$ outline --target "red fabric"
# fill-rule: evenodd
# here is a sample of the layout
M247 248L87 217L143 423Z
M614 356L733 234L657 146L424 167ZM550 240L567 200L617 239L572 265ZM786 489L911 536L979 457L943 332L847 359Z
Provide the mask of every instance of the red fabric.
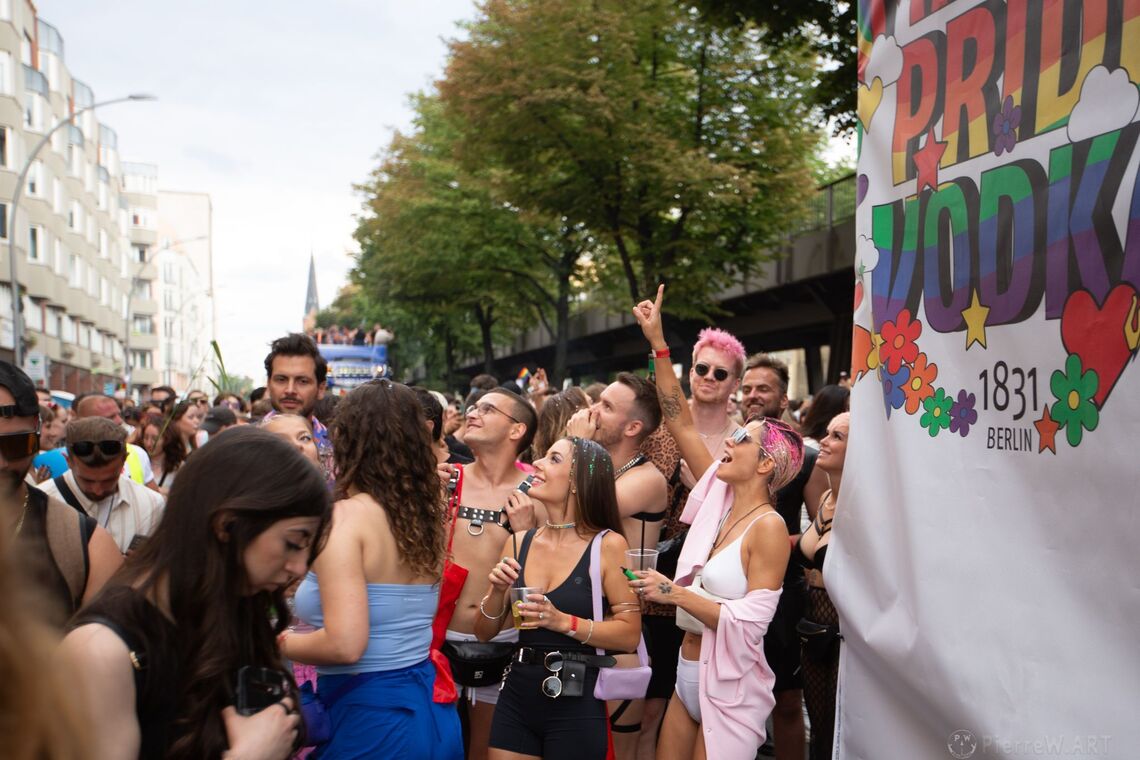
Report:
M452 547L463 479L463 470L461 465L455 465L459 473L455 491L450 495L448 506L450 527L446 558L440 586L440 593L437 612L433 621L433 634L430 652L430 658L435 667L436 675L433 687L433 702L445 704L454 702L459 698L447 657L439 650L443 643L459 597L468 575L467 569L454 563L452 559Z

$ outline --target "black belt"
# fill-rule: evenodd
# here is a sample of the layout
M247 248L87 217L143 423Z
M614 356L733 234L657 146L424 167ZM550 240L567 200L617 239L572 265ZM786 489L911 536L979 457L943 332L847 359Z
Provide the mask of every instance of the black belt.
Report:
M512 659L522 664L531 665L542 665L547 664L547 659L555 656L565 661L581 662L593 667L612 667L616 665L615 657L608 655L599 655L573 651L543 650L530 647L520 647Z
M469 520L468 533L472 535L481 535L484 531L484 525L488 523L502 527L508 531L511 531L509 520L506 515L506 509L487 509L464 506L460 506L457 511L457 518Z

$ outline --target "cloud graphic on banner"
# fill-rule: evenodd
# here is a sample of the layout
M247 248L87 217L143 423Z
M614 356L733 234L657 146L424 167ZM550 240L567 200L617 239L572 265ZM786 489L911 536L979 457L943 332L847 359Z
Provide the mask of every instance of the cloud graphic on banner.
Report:
M878 265L879 252L872 239L864 235L860 235L857 240L856 253L856 272L861 280L866 274L871 272Z
M865 82L871 82L877 77L881 79L884 85L889 85L897 81L901 75L903 64L903 52L893 36L885 36L881 35L875 39L872 49L869 62L865 70L864 77Z
M1076 142L1119 129L1130 123L1136 115L1140 102L1140 90L1130 81L1127 70L1119 68L1110 72L1104 65L1098 65L1089 71L1082 84L1080 97L1069 118L1067 131L1070 142Z

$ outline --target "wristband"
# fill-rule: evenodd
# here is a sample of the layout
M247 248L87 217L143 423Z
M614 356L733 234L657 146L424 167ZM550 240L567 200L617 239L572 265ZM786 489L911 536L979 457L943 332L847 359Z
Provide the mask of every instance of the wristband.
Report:
M663 349L655 349L650 353L651 358L656 358L661 359L670 357L670 349L667 347Z
M578 629L578 620L579 620L577 616L571 615L570 620L569 636L574 639Z

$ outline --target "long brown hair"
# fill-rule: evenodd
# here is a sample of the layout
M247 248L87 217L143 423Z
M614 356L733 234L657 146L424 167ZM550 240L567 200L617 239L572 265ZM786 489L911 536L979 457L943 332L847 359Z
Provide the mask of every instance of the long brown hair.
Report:
M570 483L577 501L576 530L580 536L587 537L606 528L621 535L622 531L620 515L617 504L614 469L608 452L601 444L588 439L574 437L565 439L572 443Z
M405 386L385 379L362 384L342 399L331 429L335 461L338 473L336 487L338 497L345 497L351 487L369 495L385 510L401 558L415 574L437 579L441 576L445 550L445 504L436 470L436 461L422 408L414 392Z
M186 462L171 489L162 520L152 537L136 551L107 586L131 585L154 600L160 583L167 583L171 614L178 629L177 654L184 669L181 683L169 685L181 694L167 758L221 757L227 746L220 710L233 702L233 680L241 666L250 665L285 670L274 637L289 624L284 589L246 594L245 548L274 523L293 517L320 517L320 524L312 545L312 557L319 553L332 513L324 477L294 447L268 432L244 426L221 433ZM224 523L225 540L218 537Z
M162 469L164 473L174 473L188 457L189 453L178 429L177 424L191 408L192 404L186 400L174 406L169 416L165 421L157 447L157 452L162 454ZM192 436L189 440L191 451L196 450L197 444L196 438Z

